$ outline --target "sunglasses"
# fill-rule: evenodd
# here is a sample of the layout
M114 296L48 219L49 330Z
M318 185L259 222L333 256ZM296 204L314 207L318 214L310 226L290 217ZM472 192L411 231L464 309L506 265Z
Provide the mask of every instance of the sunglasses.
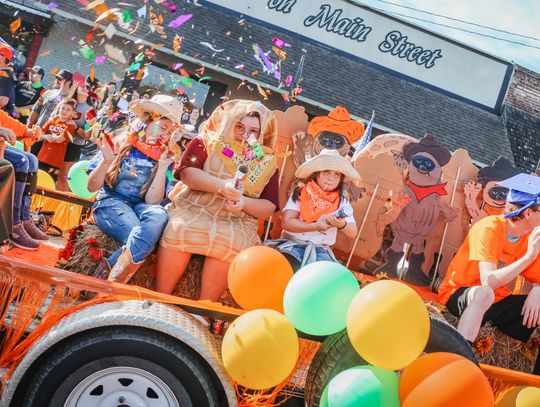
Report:
M494 187L489 190L488 195L494 200L501 201L505 201L507 197L508 192L508 188L502 187Z
M432 160L427 157L421 156L422 155L418 155L413 157L411 161L414 167L422 171L425 171L429 172L433 171L436 167L436 165Z

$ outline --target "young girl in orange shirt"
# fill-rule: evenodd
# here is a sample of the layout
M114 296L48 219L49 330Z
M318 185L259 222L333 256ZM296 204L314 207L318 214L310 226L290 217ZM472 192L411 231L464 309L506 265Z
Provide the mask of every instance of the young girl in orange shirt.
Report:
M57 175L64 162L64 158L68 143L72 139L76 129L74 121L78 118L78 114L76 110L76 102L72 99L66 99L59 105L59 113L46 122L42 129L42 134L43 144L38 154L39 164L40 169L50 173L57 182L56 186L58 190L67 191L67 179L58 179Z

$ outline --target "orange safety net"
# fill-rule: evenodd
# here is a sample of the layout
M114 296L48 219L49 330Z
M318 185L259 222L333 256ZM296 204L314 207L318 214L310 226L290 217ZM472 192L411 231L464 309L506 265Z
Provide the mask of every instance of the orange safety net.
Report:
M496 379L492 379L488 377L488 379L492 389L496 403L504 396L504 394L516 387L518 387L517 385L513 384L509 384L502 381Z
M272 389L258 390L253 390L247 389L235 383L239 407L275 407L279 406L285 402L294 394L303 394L307 373L311 362L320 347L320 343L304 339L300 339L300 347L298 361L290 376L280 384Z
M8 368L8 373L1 378L6 383L17 364L36 341L63 317L89 305L114 299L114 297L98 297L94 300L83 303L78 301L81 289L68 287L62 284L53 284L40 278L33 279L23 278L11 269L9 274L4 268L0 274L0 300L2 305L0 316L5 333L1 341L0 367Z
M38 340L65 316L88 306L103 302L136 299L142 299L177 305L189 312L195 312L231 320L242 314L243 311L207 301L196 301L163 294L139 287L125 285L49 267L39 266L15 259L0 255L0 320L5 331L4 336L1 340L0 366L9 370L1 379L7 381L18 363ZM99 294L93 299L86 301L81 297L81 292L95 292Z

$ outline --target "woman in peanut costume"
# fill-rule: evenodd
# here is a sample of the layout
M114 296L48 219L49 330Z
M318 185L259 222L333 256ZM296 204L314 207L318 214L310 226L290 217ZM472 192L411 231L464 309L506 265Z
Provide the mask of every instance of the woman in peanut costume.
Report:
M278 187L279 181L275 155L272 148L277 136L276 120L271 111L258 102L242 100L232 100L221 105L201 127L199 136L191 140L174 175L183 182L170 194L169 221L163 234L158 252L158 263L156 290L170 294L187 267L192 253L206 255L202 273L200 299L217 301L227 287L227 274L230 262L242 250L261 243L257 231L257 219L269 217L278 207ZM234 178L238 168L242 164L247 165L248 171L241 190L234 187Z

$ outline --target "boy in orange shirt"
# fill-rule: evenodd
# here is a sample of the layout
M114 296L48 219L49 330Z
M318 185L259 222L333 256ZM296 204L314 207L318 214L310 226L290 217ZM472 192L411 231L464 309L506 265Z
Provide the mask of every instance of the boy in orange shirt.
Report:
M59 113L47 121L42 128L42 134L43 144L37 156L39 160L39 167L43 170L50 173L56 180L59 169L63 166L65 153L69 142L75 133L76 127L74 120L78 118L78 114L76 110L76 101L72 99L64 99L59 106ZM58 190L66 190L66 180L59 180L56 185Z
M505 211L505 215L489 216L474 224L465 240L450 263L444 279L439 289L439 298L452 314L460 318L457 330L471 343L475 340L482 324L490 321L502 331L511 337L525 342L540 323L540 177L524 174L520 174L497 184L509 188ZM528 295L513 295L508 286L519 274L535 285ZM540 374L540 364L538 358L534 370L534 374Z

